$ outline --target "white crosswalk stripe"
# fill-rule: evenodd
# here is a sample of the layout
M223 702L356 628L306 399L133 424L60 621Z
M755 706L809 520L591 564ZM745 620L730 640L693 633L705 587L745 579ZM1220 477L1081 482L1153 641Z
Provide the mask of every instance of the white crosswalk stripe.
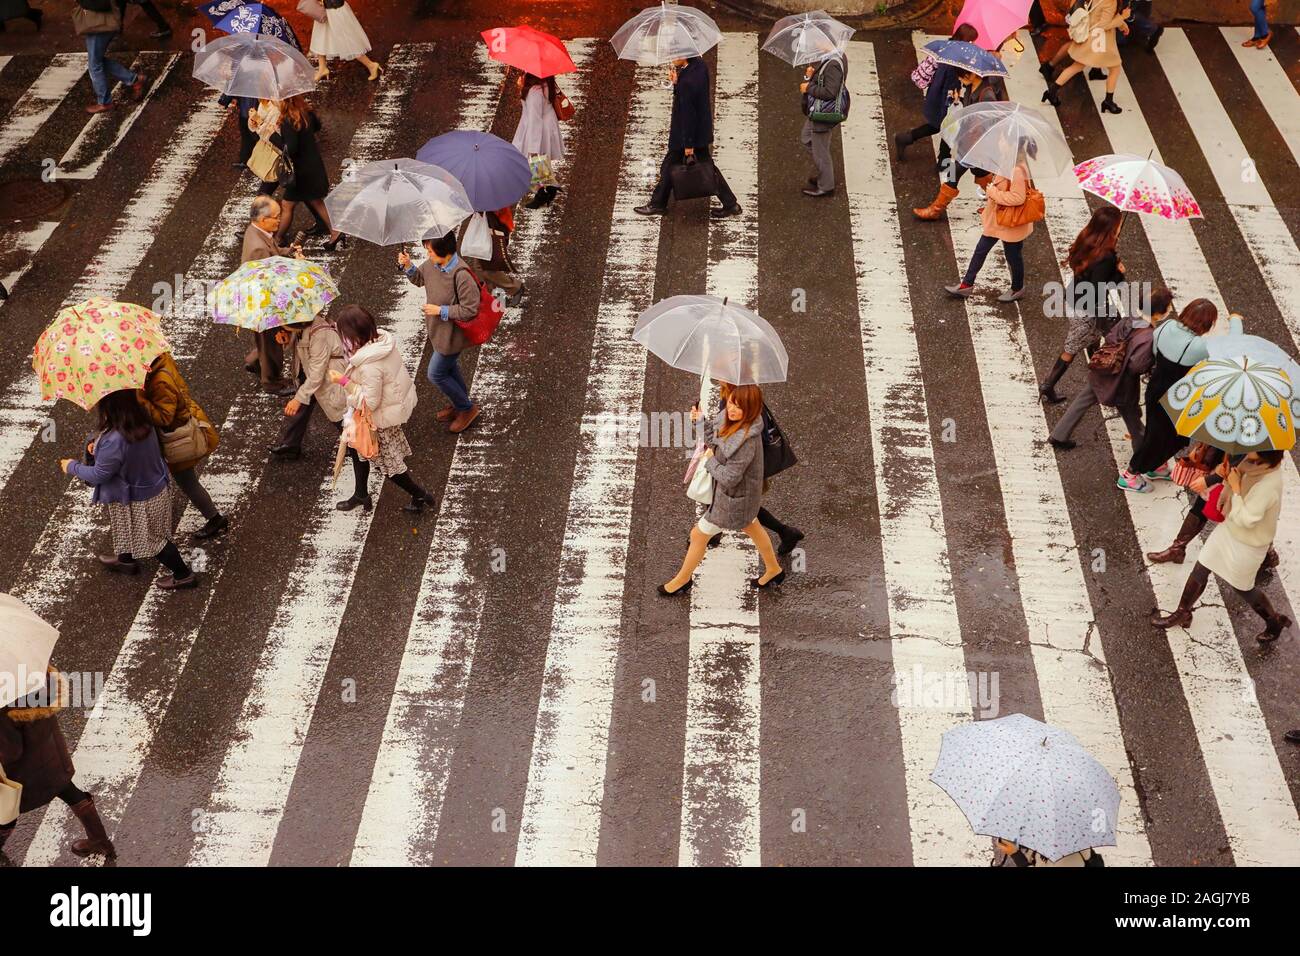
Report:
M0 127L0 164L4 163L12 154L32 139L68 95L72 88L86 72L87 55L83 53L57 54L37 79L16 103Z

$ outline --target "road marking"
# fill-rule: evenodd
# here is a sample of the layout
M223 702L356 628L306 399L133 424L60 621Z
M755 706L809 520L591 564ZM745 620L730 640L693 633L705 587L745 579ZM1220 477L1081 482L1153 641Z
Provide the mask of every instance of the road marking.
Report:
M107 158L125 137L179 59L181 54L142 53L131 66L132 72L138 73L142 70L153 79L148 89L139 102L134 103L129 113L114 128L111 124L119 119L118 110L93 115L59 162L58 173L61 178L82 180L93 179ZM164 146L163 156L171 151ZM161 68L153 69L161 61ZM110 132L114 133L109 141Z
M4 263L16 261L18 265L6 272L0 272L0 281L12 295L22 277L29 271L37 254L59 225L59 221L39 221L19 230L0 235L0 268ZM10 300L2 300L0 304L0 309L4 308ZM2 430L7 434L10 429L6 428Z
M87 70L87 55L83 53L65 53L56 55L14 106L0 128L0 165L33 137L65 99Z
M1300 164L1300 93L1290 81L1285 70L1271 48L1255 49L1242 47L1240 43L1253 36L1253 27L1222 27L1221 33L1268 115L1278 130L1296 161Z

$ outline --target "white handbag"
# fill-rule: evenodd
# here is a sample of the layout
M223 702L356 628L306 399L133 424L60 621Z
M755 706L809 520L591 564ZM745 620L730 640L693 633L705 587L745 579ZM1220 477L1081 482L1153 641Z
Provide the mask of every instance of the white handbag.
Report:
M713 482L712 477L705 466L707 459L712 456L712 449L706 449L693 474L687 488L687 496L691 499L706 506L712 504L713 496Z
M461 244L460 252L462 256L487 261L492 259L493 247L491 231L484 213L475 213L470 221Z
M7 825L14 822L18 818L21 802L22 784L7 778L1 765L0 768L0 825Z

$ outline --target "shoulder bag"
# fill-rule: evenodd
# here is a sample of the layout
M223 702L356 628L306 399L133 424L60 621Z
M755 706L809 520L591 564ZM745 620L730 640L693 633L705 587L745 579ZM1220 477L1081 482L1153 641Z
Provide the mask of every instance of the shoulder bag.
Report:
M456 275L463 271L468 272L478 287L480 296L478 311L474 318L466 321L454 320L471 345L482 345L490 339L500 322L505 308L483 281L467 266L461 266L453 275L452 281L454 301L459 304L458 291L456 284Z
M1026 192L1025 201L1018 205L1007 205L997 204L995 212L995 221L1001 226L1014 228L1045 219L1045 197L1033 184L1032 179L1026 182Z
M761 435L764 458L764 480L768 479L797 464L798 460L781 428L765 404L761 412L763 418Z
M576 113L576 109L567 96L560 90L558 86L555 86L551 104L558 120L564 121L571 120Z
M22 784L9 778L5 774L2 766L0 766L0 826L4 826L12 823L17 820L21 808Z
M262 182L274 182L287 185L293 182L293 165L284 152L266 139L259 139L245 164Z
M712 450L705 447L701 453L697 448L698 458L693 461L694 471L690 475L687 490L687 497L701 504L711 505L713 498L713 480L704 464L707 459L712 455Z
M843 73L840 90L835 98L827 100L818 99L807 93L808 118L813 122L827 124L838 124L844 122L849 115L851 99L847 85L847 70L842 63ZM828 58L820 67L817 73L818 77L832 59Z
M197 461L207 456L216 445L209 438L208 432L213 426L201 420L196 404L190 396L187 388L168 372L174 387L188 411L187 420L171 430L157 429L164 459L170 465Z

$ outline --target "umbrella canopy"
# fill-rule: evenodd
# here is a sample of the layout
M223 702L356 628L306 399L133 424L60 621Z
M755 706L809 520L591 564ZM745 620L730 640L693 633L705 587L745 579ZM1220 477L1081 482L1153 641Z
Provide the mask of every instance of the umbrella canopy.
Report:
M1118 786L1109 772L1068 733L1019 713L996 719L980 721L954 728L943 733L939 760L930 778L954 800L978 834L1014 841L1054 860L1092 847L1116 844L1114 831L1120 800Z
M611 43L620 59L629 59L642 66L662 65L677 59L688 59L701 56L721 40L721 32L716 23L708 15L692 7L662 1L658 6L648 7L624 23L611 38Z
M515 204L528 192L532 175L528 159L510 143L485 131L455 130L430 139L417 153L417 161L442 168L462 184L474 211L493 211Z
M280 39L301 52L302 47L292 27L284 17L269 4L239 0L213 0L213 2L199 4L199 8L209 19L215 28L231 34L240 33L258 33Z
M440 167L405 158L370 163L352 170L326 197L325 203L334 227L340 231L379 245L414 242L443 235L454 229L474 211L464 188L456 178Z
M952 66L982 76L998 75L1005 76L1008 71L1003 61L991 52L969 42L939 39L927 43L924 48L935 56L938 63Z
M309 321L338 296L337 287L324 266L309 261L277 256L246 262L215 287L212 296L213 321L258 331Z
M941 126L943 138L953 147L954 157L966 166L991 171L1010 178L1022 155L1035 166L1044 165L1057 174L1063 172L1070 162L1070 147L1055 124L1039 111L1013 102L981 102L952 109Z
M761 384L786 380L788 355L775 329L755 312L714 296L702 295L677 295L659 302L640 315L632 337L674 368L735 385Z
M482 31L481 35L488 48L489 56L507 65L542 78L575 71L576 67L563 42L554 36L525 25L515 27L499 27Z
M159 316L140 306L97 297L63 308L38 339L33 351L32 367L39 377L43 399L66 398L88 411L104 396L114 391L142 388L152 360L171 349L162 332Z
M1180 435L1212 445L1232 455L1267 450L1288 450L1296 444L1295 419L1300 416L1300 398L1292 381L1280 368L1242 357L1229 359L1208 359L1199 363L1185 376L1168 389L1160 401Z
M787 16L776 22L762 48L794 66L820 62L826 58L843 52L856 29L835 19L825 12L818 10L811 12Z
M1209 359L1249 358L1257 363L1279 367L1287 376L1295 389L1300 390L1300 364L1284 348L1269 340L1258 336L1246 334L1208 335L1205 340Z
M960 13L954 22L953 30L967 22L979 30L975 43L986 50L996 50L1012 34L1027 24L1033 0L966 0Z
M1180 175L1174 170L1150 159L1131 154L1107 154L1084 161L1074 167L1074 173L1082 189L1099 196L1122 210L1156 215L1166 219L1203 218L1200 207Z
M59 637L59 631L45 621L18 599L8 594L0 593L0 707L6 706L45 686L48 665L53 648Z
M193 76L210 86L227 95L280 101L315 89L314 68L303 54L282 40L259 33L237 33L213 40L195 54Z

